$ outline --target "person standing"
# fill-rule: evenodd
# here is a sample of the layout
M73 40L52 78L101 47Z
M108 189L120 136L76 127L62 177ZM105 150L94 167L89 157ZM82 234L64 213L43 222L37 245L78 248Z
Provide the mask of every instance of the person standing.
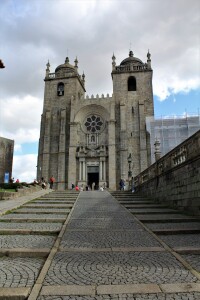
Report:
M121 179L119 184L121 192L122 191L124 191L125 185L124 181L125 180Z
M55 177L54 179L53 174L50 179L50 189L53 189L53 185L55 181Z

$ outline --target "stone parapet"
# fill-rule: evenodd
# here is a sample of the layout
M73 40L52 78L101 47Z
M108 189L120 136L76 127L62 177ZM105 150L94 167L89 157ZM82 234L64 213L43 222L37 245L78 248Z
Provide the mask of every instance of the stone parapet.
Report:
M0 200L6 200L16 198L29 194L36 192L42 189L41 186L37 185L35 186L24 187L20 189L19 188L17 192L0 192Z
M138 175L134 178L134 182L136 191L149 196L160 202L164 202L173 207L194 215L200 215L200 130L180 144Z

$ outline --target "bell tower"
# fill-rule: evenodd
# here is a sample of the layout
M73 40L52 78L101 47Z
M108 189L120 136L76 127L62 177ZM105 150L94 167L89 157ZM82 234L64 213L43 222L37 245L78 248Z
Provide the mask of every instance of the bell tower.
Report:
M136 175L142 171L150 165L150 143L148 134L146 130L146 116L154 116L153 98L152 79L151 56L148 50L147 55L147 62L143 63L140 59L135 57L131 50L128 57L121 62L118 67L116 64L114 53L112 59L112 74L111 72L113 83L113 96L115 103L116 127L117 162L120 167L120 172L117 179L119 183L120 178L124 179L128 176L131 177Z
M79 75L78 70L78 61L76 57L74 66L69 63L69 58L66 57L65 62L56 68L54 73L50 73L50 64L48 61L46 70L44 98L43 111L41 118L41 124L38 155L37 174L38 181L43 177L47 182L52 175L56 178L55 187L59 189L65 189L68 181L69 160L70 146L69 142L70 140L70 123L73 117L74 111L74 100L79 101L85 96L85 75Z

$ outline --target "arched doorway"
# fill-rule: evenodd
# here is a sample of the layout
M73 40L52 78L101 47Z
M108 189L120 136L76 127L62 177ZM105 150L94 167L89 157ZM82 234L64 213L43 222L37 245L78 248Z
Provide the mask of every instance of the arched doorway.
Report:
M89 189L93 189L98 190L99 188L99 166L87 166L87 185L91 188Z

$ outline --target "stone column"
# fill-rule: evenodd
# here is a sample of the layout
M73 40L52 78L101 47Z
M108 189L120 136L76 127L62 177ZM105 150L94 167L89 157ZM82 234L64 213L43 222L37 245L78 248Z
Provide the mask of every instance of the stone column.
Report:
M126 179L127 175L127 155L126 130L126 107L124 102L120 103L120 159L121 177L122 179Z
M109 143L108 141L109 147L108 151L109 157L109 167L108 165L109 173L109 188L112 190L116 190L116 154L115 135L115 119L114 121L113 119L108 122L108 133Z
M82 179L82 160L81 162L79 158L79 181L83 180Z
M104 157L103 166L104 164L103 173L103 180L106 181L106 161Z
M144 104L141 100L139 103L139 124L140 144L140 170L141 172L147 168L148 167L147 156L147 151L146 134L145 116L144 111Z
M65 156L66 137L65 133L66 119L66 110L62 110L61 112L60 127L59 144L58 163L58 180L57 178L58 184L58 189L61 190L65 190L66 186L65 166L66 165Z
M102 171L102 167L103 163L100 157L100 165L99 176L100 174L99 178L100 176L99 180L102 181L103 179L103 178L102 174L103 176Z
M49 111L47 111L45 115L45 122L44 139L43 146L44 144L43 151L43 156L41 168L41 177L45 178L43 179L47 181L48 181L50 176L49 172L50 156L50 136L51 118L51 112Z
M86 179L86 172L85 174L86 170L86 164L85 159L84 157L83 166L83 181L87 180Z
M77 136L77 123L74 122L70 122L70 132L69 153L69 157L70 167L68 171L68 189L72 188L71 187L71 183L77 184L76 183L77 179L76 168L76 154Z

